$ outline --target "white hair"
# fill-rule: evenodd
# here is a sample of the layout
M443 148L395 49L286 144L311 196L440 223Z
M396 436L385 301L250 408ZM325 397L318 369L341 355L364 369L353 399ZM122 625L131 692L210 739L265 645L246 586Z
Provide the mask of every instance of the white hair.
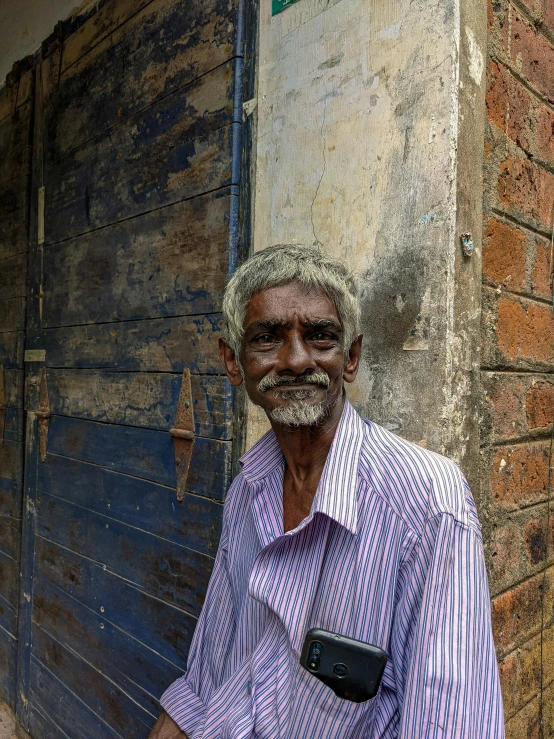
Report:
M315 247L309 246L282 244L265 248L251 256L236 272L228 284L223 298L224 339L239 360L241 345L244 332L244 322L248 304L252 297L263 290L294 282L298 282L308 290L323 292L335 306L343 331L343 349L346 354L359 333L360 319L360 308L357 282L352 272L341 262L325 254Z

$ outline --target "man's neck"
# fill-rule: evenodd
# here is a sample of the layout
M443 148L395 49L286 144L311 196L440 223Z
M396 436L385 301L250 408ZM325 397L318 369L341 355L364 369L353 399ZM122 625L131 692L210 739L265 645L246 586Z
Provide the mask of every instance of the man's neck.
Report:
M345 399L343 394L331 409L329 414L322 423L316 426L299 426L294 429L275 422L271 423L286 462L287 476L295 489L312 488L315 484L314 493L324 468L344 407Z

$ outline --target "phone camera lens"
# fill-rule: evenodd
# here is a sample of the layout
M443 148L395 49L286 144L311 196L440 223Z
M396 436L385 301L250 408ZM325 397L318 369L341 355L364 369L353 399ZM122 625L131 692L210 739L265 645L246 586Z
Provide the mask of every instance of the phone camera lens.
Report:
M345 677L348 673L348 666L343 663L335 663L333 666L333 672L339 677Z

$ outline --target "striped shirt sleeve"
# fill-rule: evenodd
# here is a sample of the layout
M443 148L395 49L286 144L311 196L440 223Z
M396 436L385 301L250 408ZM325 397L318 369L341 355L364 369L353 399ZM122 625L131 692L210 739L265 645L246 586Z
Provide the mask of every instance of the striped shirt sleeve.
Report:
M483 727L488 727L487 739L502 739L504 735L503 715L497 664L492 634L488 584L481 537L477 529L462 523L449 513L441 513L430 519L416 542L406 567L391 646L401 713L399 739L483 739Z
M196 627L189 654L186 674L170 685L163 695L160 701L163 708L185 733L189 739L194 739L194 735L201 735L206 717L206 706L215 689L223 682L223 673L227 662L226 658L231 648L236 628L234 603L227 564L228 526L224 515L223 528L218 551L208 588L203 608Z

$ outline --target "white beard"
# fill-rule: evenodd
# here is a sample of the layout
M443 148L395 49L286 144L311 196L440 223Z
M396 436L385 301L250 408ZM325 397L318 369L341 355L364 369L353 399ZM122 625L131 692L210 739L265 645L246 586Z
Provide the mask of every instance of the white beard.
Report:
M303 400L297 400L288 406L276 408L268 412L270 419L283 425L292 427L307 426L312 426L317 424L325 417L325 410L322 403L310 403Z

